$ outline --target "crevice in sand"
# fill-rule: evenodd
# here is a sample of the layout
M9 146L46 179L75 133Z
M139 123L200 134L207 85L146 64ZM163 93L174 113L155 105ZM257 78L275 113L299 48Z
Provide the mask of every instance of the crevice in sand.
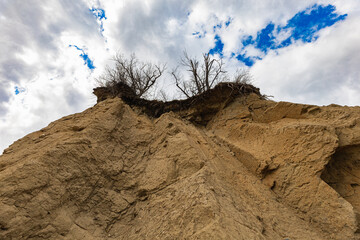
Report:
M352 145L338 148L325 168L321 175L321 179L323 180L343 197L347 201L353 206L356 216L358 224L358 228L357 233L360 229L360 145Z

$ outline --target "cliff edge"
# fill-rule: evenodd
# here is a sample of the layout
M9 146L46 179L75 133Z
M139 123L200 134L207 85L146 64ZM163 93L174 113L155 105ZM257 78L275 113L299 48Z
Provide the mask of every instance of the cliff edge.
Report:
M94 106L83 112L59 119L40 131L32 133L12 144L0 157L0 239L292 239L359 239L360 197L360 108L331 105L323 107L270 101L251 91L245 94L233 96L217 103L206 98L191 107L182 105L174 111L163 105L163 112L154 112L150 106L138 106L116 97L112 98L105 97ZM146 109L150 109L151 114L146 113Z

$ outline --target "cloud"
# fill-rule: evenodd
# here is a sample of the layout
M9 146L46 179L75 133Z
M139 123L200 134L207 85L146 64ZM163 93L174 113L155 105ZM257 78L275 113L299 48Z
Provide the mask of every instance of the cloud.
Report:
M19 138L32 131L38 130L59 117L83 110L93 105L96 100L92 93L96 77L100 75L107 64L112 64L111 57L118 51L128 56L134 52L140 60L163 63L167 61L169 71L177 65L184 49L193 57L206 52L222 57L230 73L239 68L248 66L255 79L255 83L265 94L274 95L276 100L282 100L320 104L360 104L359 73L358 67L360 60L358 55L360 30L358 24L360 3L356 0L276 0L272 1L258 0L253 1L237 0L220 1L190 0L179 1L173 0L50 0L46 1L34 0L6 0L0 2L0 41L1 45L0 64L0 150ZM162 88L170 95L176 95L177 91L170 76L166 75L158 85L158 89ZM310 19L306 20L308 16L316 16L316 24Z
M94 8L94 7L90 9L90 10L96 18L98 18L100 21L105 20L107 19L105 15L105 13L104 9L98 8Z
M277 54L270 54L253 66L251 70L257 79L263 79L257 82L264 93L275 96L275 100L282 100L313 104L318 104L323 105L333 103L345 105L358 105L360 102L360 97L354 93L360 90L358 82L360 75L360 71L357 67L360 61L359 55L360 47L355 43L360 41L360 29L356 26L359 20L359 16L349 15L346 24L340 24L333 28L320 31L318 40L312 44L301 43L283 49Z
M103 31L104 32L103 22L107 19L105 12L105 10L100 8L96 8L92 7L90 10L97 19L98 23L99 22L100 25L100 29L101 35Z
M21 87L15 86L15 92L14 90L15 94L16 95L17 95L26 91L27 90Z
M5 4L4 0L0 2L1 13L0 40L2 47L0 58L0 133L1 137L0 150L18 138L30 132L46 126L50 122L62 116L82 110L94 104L95 100L91 95L91 90L94 85L89 79L90 73L89 68L95 67L89 56L92 51L87 52L83 51L79 54L68 48L71 43L83 46L88 46L93 50L95 45L103 45L104 40L99 31L99 24L86 3L79 1L75 2L66 0L62 1L50 0L45 2L33 0L25 1L14 0ZM106 53L105 46L102 51L97 51L97 55L104 55L98 59L105 58Z
M251 67L256 61L262 59L261 55L249 55L247 49L248 46L252 46L257 49L266 54L270 51L287 47L297 41L301 41L307 43L315 42L318 38L318 32L322 29L333 25L338 22L346 19L347 14L340 15L336 11L336 7L332 5L320 5L316 4L308 8L295 14L292 18L288 20L286 25L277 25L272 22L268 23L266 27L257 32L256 37L249 35L242 36L242 48L236 58L240 61L244 62L246 66Z

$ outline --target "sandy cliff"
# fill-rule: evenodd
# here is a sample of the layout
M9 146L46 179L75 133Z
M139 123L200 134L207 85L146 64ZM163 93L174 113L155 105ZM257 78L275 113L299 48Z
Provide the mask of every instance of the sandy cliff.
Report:
M167 112L158 117L150 117L137 107L131 107L119 98L107 99L81 113L65 117L52 123L46 128L30 134L11 145L0 157L0 239L292 239L359 239L360 197L360 108L333 106L321 107L264 100L256 94L249 94L219 104L206 114L196 115L196 108L185 112Z

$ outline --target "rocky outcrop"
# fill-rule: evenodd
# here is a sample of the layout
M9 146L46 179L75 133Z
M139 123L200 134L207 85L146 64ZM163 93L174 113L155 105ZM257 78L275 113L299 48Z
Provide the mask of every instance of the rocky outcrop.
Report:
M360 203L358 199L360 192L360 108L333 106L322 107L269 101L256 94L249 94L218 104L206 101L201 115L196 112L199 107L177 112L164 112L160 117L148 116L139 105L131 107L119 98L105 99L84 112L65 117L36 132L30 134L11 145L0 157L0 239L292 239L358 239Z
M254 96L247 98L245 104L239 99L230 106L219 113L207 127L229 145L251 172L256 175L280 198L282 203L292 207L300 218L310 223L326 235L325 239L354 239L359 227L357 216L359 211L356 191L359 181L359 167L360 159L358 142L360 141L360 108L356 107L352 108L335 106L321 107L280 102L278 103L260 100Z

